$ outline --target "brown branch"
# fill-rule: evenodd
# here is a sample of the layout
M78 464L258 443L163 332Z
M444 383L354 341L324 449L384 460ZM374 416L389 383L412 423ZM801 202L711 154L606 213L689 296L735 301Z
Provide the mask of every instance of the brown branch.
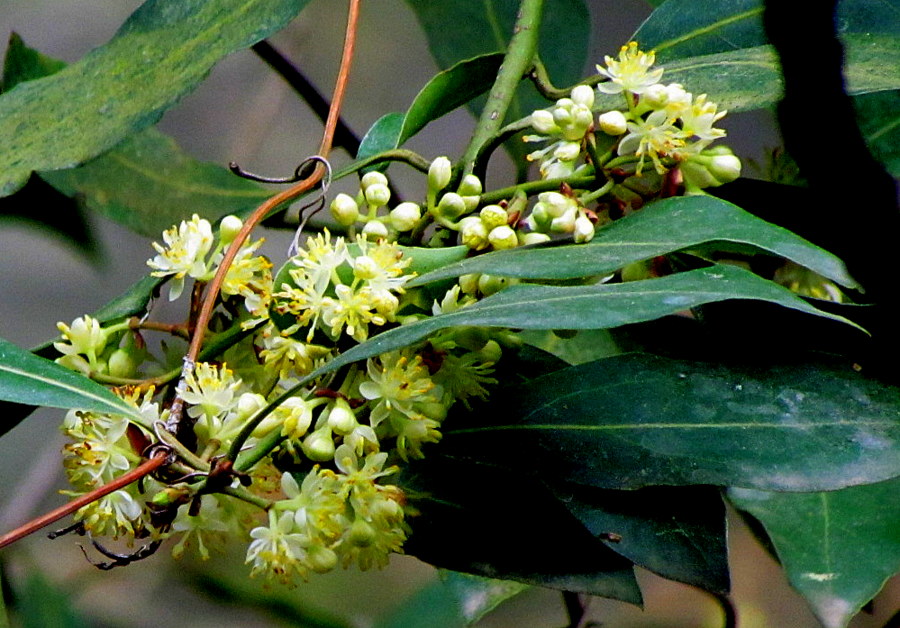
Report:
M107 484L88 493L27 523L0 537L0 548L4 547L29 535L44 527L53 523L87 505L138 480L154 471L166 462L168 455L166 451L160 451L151 458L134 469Z

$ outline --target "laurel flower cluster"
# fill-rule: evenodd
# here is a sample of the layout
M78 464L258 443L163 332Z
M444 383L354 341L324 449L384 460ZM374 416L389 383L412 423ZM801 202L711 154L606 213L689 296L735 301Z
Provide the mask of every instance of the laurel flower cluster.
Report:
M575 174L581 162L584 137L594 124L594 116L592 109L594 102L594 92L589 86L581 85L573 89L569 98L559 99L551 110L536 110L531 117L531 125L540 135L529 135L522 138L527 142L540 142L552 140L546 148L530 153L527 157L529 161L539 161L541 176L545 179L563 178Z
M353 254L342 237L332 240L328 231L311 239L307 246L292 261L295 267L288 272L292 283L282 283L273 295L274 309L280 315L293 318L295 322L282 330L283 335L290 336L305 328L307 342L311 342L317 331L322 331L332 342L345 333L360 343L368 338L370 326L382 326L394 319L399 306L399 295L404 292L404 285L412 276L404 272L410 261L404 258L396 244L385 241L371 243L361 236L357 237L355 245L359 252Z

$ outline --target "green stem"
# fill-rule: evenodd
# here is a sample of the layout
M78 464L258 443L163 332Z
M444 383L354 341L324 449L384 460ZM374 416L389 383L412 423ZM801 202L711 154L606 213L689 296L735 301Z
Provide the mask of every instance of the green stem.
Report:
M241 487L226 487L219 491L223 494L228 495L254 505L267 512L273 502L260 497Z
M589 188L591 184L595 183L595 178L593 175L568 178L541 180L535 181L499 189L493 191L482 195L480 199L480 204L487 205L511 198L517 191L521 191L530 196L541 192L552 191L558 191L561 184L566 183L570 185L573 189L582 189Z
M241 472L247 471L266 456L280 444L286 437L281 434L281 429L276 428L260 440L251 450L241 453L235 464L235 469Z
M502 125L518 84L533 66L534 59L536 54L544 0L522 0L519 9L518 19L503 62L470 142L463 157L464 174L469 174L473 172L478 154L482 146L497 134Z
M529 73L529 77L540 94L547 99L554 102L560 99L569 97L575 86L583 84L588 85L592 87L606 80L604 76L595 75L575 85L564 88L558 88L553 85L550 79L546 68L539 58L535 58L533 70Z
M430 161L413 151L405 149L393 149L372 156L366 159L357 161L342 169L334 173L333 180L338 180L372 165L388 161L396 161L403 162L422 172L427 172L430 166Z

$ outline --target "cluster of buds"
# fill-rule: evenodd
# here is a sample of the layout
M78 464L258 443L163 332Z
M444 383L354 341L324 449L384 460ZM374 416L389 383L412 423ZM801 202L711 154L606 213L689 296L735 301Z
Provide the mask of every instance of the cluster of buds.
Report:
M337 223L345 227L352 228L362 222L362 235L370 240L388 239L395 240L398 233L412 232L420 223L422 218L422 208L414 202L403 202L386 212L381 208L387 208L391 198L391 191L386 176L378 171L371 171L362 176L360 183L360 190L355 198L343 193L337 195L330 205L331 212Z
M536 110L531 117L531 124L540 135L525 136L525 141L534 142L553 140L546 148L531 153L527 156L530 161L540 160L540 171L543 178L548 179L563 178L575 174L579 166L583 150L583 142L586 134L593 128L594 116L592 109L594 102L594 90L588 86L582 85L574 87L569 98L559 99L551 110Z
M582 207L577 199L557 192L544 192L539 195L538 201L534 206L531 213L525 221L526 226L536 234L569 234L573 236L576 243L582 243L590 241L595 236L595 228L594 223L591 219L592 214L586 208Z

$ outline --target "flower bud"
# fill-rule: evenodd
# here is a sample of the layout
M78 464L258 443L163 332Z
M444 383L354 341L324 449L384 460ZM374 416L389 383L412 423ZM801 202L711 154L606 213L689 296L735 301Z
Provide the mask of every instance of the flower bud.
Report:
M393 228L400 232L410 231L415 228L421 218L421 209L416 203L410 202L403 202L389 212L389 220Z
M364 193L366 201L369 205L379 207L386 205L390 201L391 193L389 187L383 184L374 183L365 188Z
M658 109L664 107L667 103L669 99L669 94L667 86L659 83L648 86L641 95L641 103L649 106L654 109Z
M330 427L327 425L307 435L302 444L302 448L307 457L314 461L320 462L329 461L333 459L335 451L335 447Z
M313 545L307 549L307 562L312 569L317 573L326 573L334 569L338 563L338 557L334 551L326 547L318 545Z
M378 219L367 222L363 228L362 233L368 240L376 240L388 238L389 234L388 230L385 224Z
M428 173L428 186L430 191L437 192L443 190L449 184L452 174L452 165L449 159L444 156L436 158L430 165Z
M483 274L479 276L478 283L478 289L483 295L488 296L498 292L506 287L510 284L510 278Z
M351 433L358 425L355 415L346 400L339 398L335 402L328 415L327 422L328 426L337 434L344 435Z
M579 142L566 142L560 143L553 153L555 157L561 161L566 161L568 162L576 160L579 156L581 151L581 147Z
M571 100L576 104L586 107L589 109L594 105L594 89L587 85L578 85L572 89L570 96Z
M601 114L598 119L598 126L603 132L609 135L616 136L624 134L627 130L627 122L625 117L620 111L614 110Z
M357 547L370 547L375 540L377 533L373 526L361 518L356 518L352 524L348 536L348 541L353 545Z
M473 250L481 250L487 247L489 243L488 238L488 229L479 217L473 216L464 217L460 222L460 240L462 244Z
M578 210L573 206L560 216L551 220L550 231L557 233L572 233L575 228L575 223L578 217Z
M477 352L480 358L487 362L496 363L502 358L502 349L499 344L495 340L491 339Z
M364 192L369 187L374 184L388 186L388 179L383 173L376 171L370 171L362 176L360 186Z
M349 226L355 223L359 217L359 207L355 200L347 194L341 193L335 197L330 206L331 213L339 225Z
M130 351L120 348L114 351L110 356L108 360L108 371L111 376L125 378L133 377L137 367L137 363Z
M535 110L531 116L531 125L536 131L545 135L550 135L559 131L559 128L555 122L553 114L546 110Z
M520 235L520 244L525 245L537 244L545 242L550 241L550 236L544 233L536 232L531 232Z
M574 228L574 241L577 243L585 243L590 241L594 237L595 233L594 225L585 215L581 214L575 221Z
M468 174L462 180L456 192L462 196L480 196L483 190L482 184L480 180L476 175Z
M518 238L515 231L509 225L504 225L493 228L489 233L488 238L491 245L498 250L509 249L518 246Z
M480 219L489 230L499 226L505 225L508 223L509 217L505 209L504 209L498 205L488 205L480 210Z
M459 277L458 283L463 294L469 295L473 295L477 293L479 289L479 284L480 274L467 274Z
M553 121L560 127L563 127L571 124L573 120L573 115L569 107L562 106L558 106L552 110ZM562 99L557 102L561 102L567 99Z
M575 205L574 201L560 193L556 192L545 192L538 195L539 203L543 204L549 217L555 218L560 216Z
M231 243L237 235L243 226L241 219L233 215L228 215L222 219L219 225L219 238L222 244L226 245Z
M733 155L717 155L712 157L709 167L710 174L711 172L721 184L727 183L735 180L740 177L741 171L741 163L738 157Z
M441 199L437 207L437 214L441 217L448 220L456 220L466 212L466 206L462 197L458 193L448 192Z

